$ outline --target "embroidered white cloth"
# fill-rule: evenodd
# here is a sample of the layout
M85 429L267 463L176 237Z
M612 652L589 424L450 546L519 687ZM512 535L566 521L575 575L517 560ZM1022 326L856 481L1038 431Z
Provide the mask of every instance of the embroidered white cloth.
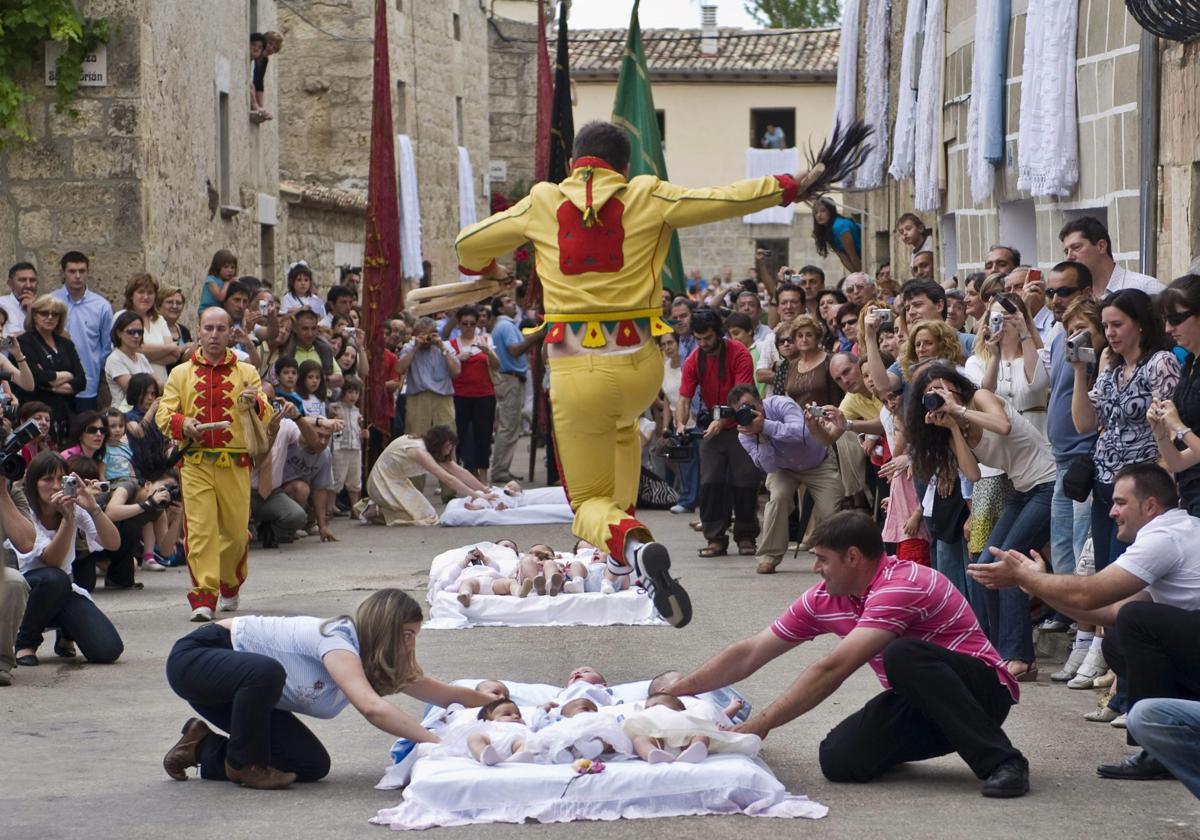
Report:
M439 521L440 525L448 527L475 526L510 526L526 524L571 523L574 517L562 487L527 488L521 495L519 503L502 510L489 509L471 510L467 508L467 501L461 498L455 498L448 503ZM493 488L502 499L502 488Z
M928 212L938 210L940 202L940 165L943 153L942 143L943 95L941 88L944 38L944 2L928 3L924 25L925 38L923 47L916 105L914 187L916 210Z
M842 19L839 40L839 52L834 116L836 125L848 126L856 118L858 89L857 72L859 36L862 0L848 0L842 3Z
M968 109L967 142L967 170L972 200L976 203L983 202L992 194L995 182L995 169L985 156L985 139L993 129L990 123L996 116L991 107L992 100L1003 93L1003 77L997 79L991 71L995 51L1000 40L1007 44L1007 18L1004 22L1004 37L997 29L997 16L999 3L995 0L978 0L976 6L975 39L973 55L971 96Z
M888 171L890 176L897 181L914 175L915 155L915 123L917 88L918 47L925 16L925 0L910 0L907 7L901 59L896 121L894 129L892 149L892 161Z
M458 177L459 217L460 230L477 222L477 215L473 168L471 162L469 152L464 146L458 146ZM466 281L478 278L466 275L460 275L460 279Z
M889 110L890 24L891 0L869 0L865 40L864 70L865 74L864 109L864 122L875 129L870 152L856 174L855 187L860 190L873 189L882 186L887 157L887 130Z
M1040 0L1029 5L1025 20L1025 39L1018 147L1018 188L1036 196L1069 195L1079 178L1076 92L1076 28L1078 20L1078 0Z
M409 135L399 134L397 138L397 160L400 194L401 262L403 278L411 280L419 280L423 274L422 260L423 254L421 239L421 220L417 176L414 151Z
M786 149L760 149L748 148L746 155L746 179L782 174L791 174L797 172L799 165L798 150L794 147ZM795 205L770 207L742 217L745 224L791 224L794 216Z

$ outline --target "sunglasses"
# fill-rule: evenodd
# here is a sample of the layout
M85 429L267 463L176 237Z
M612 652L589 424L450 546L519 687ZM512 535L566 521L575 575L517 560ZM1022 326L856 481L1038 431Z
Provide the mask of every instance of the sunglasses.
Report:
M90 434L105 434L107 430L103 427L97 426L89 426L84 429L84 432Z
M840 327L844 329L850 326L855 326L857 323L857 321L852 319L851 320L847 320L841 323Z
M128 329L124 331L124 334L132 336L139 337L144 336L144 329Z
M58 313L54 311L50 310L35 310L34 314L37 316L58 318Z
M789 345L794 344L794 339L785 337L777 339L777 344L782 345L786 344Z
M1165 313L1164 317L1168 324L1172 326L1178 326L1188 319L1194 316L1197 313L1193 311L1184 311L1182 312L1171 312Z
M1068 297L1075 294L1080 291L1080 287L1063 287L1059 288L1046 288L1045 293L1046 297L1052 299L1056 297Z

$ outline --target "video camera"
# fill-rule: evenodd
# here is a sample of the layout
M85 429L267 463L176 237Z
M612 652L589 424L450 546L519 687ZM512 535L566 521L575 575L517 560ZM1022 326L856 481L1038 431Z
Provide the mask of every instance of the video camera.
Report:
M705 426L698 426L677 432L669 433L665 436L667 443L664 457L668 462L685 463L693 461L697 457L698 441L703 437Z
M26 465L20 453L23 447L37 438L42 434L42 430L35 421L31 419L17 427L0 445L0 471L7 480L18 481L24 476Z
M1080 362L1095 363L1097 358L1095 350L1092 346L1092 339L1091 334L1088 330L1084 329L1067 338L1065 344L1065 358L1069 363Z

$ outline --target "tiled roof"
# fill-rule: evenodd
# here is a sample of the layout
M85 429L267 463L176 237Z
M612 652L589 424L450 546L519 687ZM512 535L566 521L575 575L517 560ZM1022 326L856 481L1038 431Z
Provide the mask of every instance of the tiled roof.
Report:
M654 77L675 76L835 76L838 56L839 30L835 28L747 30L736 28L719 28L717 38L717 55L708 57L701 53L701 29L647 29L642 32L648 67ZM581 77L614 75L618 72L627 33L625 29L594 29L570 32L571 72Z

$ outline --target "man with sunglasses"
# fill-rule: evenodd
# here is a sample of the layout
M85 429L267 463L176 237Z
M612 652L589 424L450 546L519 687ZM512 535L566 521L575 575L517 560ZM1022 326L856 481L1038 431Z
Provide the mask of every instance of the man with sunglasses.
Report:
M1072 462L1082 456L1090 457L1097 440L1096 434L1081 434L1076 430L1071 415L1071 404L1074 386L1074 370L1065 357L1066 329L1062 328L1049 345L1050 387L1046 431L1056 464L1056 480L1051 508L1051 550L1053 571L1057 574L1073 574L1077 558L1090 529L1091 503L1074 501L1064 493L1063 481ZM1056 322L1062 327L1066 310L1075 302L1092 297L1092 275L1082 263L1063 261L1051 268L1046 281L1046 300ZM1067 673L1066 680L1075 674L1087 650L1072 650L1064 669L1054 675L1055 680ZM1064 631L1069 623L1065 617L1056 615L1042 623L1041 630Z
M877 297L877 289L875 281L868 274L857 272L847 276L843 285L842 290L846 296L848 302L861 308Z

